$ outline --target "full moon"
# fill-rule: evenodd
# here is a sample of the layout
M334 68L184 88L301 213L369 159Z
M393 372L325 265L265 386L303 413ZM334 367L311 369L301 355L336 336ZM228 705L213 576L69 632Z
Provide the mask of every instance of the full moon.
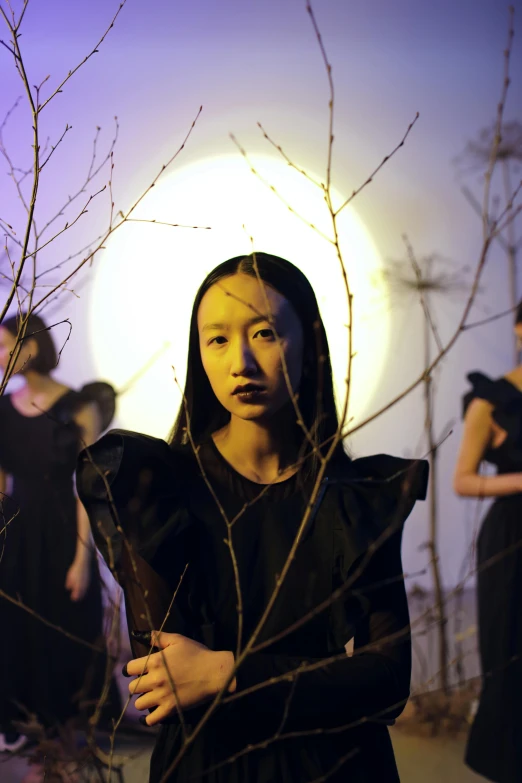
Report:
M329 239L333 237L332 222L322 190L280 159L257 156L250 157L258 177L239 154L201 160L165 176L146 196L132 216L141 222L129 222L114 233L98 260L90 302L89 335L98 377L106 379L121 391L118 408L118 425L160 437L166 437L176 417L185 377L189 324L194 295L206 274L222 260L257 250L284 257L300 268L308 277L316 293L329 341L338 403L345 399L348 361L348 310L347 297L336 249ZM388 343L388 313L376 306L375 277L382 263L372 237L350 205L338 215L337 226L340 246L353 297L353 351L349 419L357 421L371 405L372 392L381 377ZM334 209L343 204L346 197L332 189ZM175 227L163 223L197 227ZM313 171L308 174L319 182Z

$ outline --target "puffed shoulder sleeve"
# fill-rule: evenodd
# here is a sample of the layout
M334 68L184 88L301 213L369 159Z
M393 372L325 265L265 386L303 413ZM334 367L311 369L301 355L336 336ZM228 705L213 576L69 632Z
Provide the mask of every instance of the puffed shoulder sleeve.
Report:
M380 484L387 499L408 497L412 503L426 498L429 469L428 461L421 459L405 459L385 454L377 454L369 457L365 457L355 460L353 464L357 474L357 479L362 482L366 482L371 485Z
M479 372L473 372L467 375L467 379L470 383L472 388L463 396L462 407L464 417L471 402L477 398L485 400L496 406L505 402L505 395L506 387L504 387L497 381L490 378L484 374Z
M377 539L384 530L401 531L404 523L411 512L416 502L426 498L429 470L429 463L425 460L415 460L405 459L383 454L353 460L349 473L339 480L344 489L342 497L345 501L346 520L349 526L364 531L370 541Z
M189 557L192 537L190 520L184 500L188 454L170 448L165 441L141 434L122 430L112 430L79 455L76 476L78 494L88 514L95 542L111 570L117 574L121 567L124 550L134 552L151 566L157 574L168 581L174 581Z

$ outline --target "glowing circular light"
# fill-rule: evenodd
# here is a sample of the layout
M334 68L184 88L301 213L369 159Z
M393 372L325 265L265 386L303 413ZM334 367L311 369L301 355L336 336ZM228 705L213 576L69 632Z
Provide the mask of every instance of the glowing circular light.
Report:
M265 181L273 185L280 198L253 174L240 156L226 156L203 160L172 173L150 191L133 217L188 225L211 226L210 230L171 227L140 222L128 224L114 234L98 261L90 304L90 337L98 375L122 388L164 345L168 346L120 398L118 418L120 425L164 437L173 423L181 398L172 367L181 386L184 382L190 314L195 293L204 276L223 259L252 252L252 247L287 258L303 270L316 292L329 340L339 402L344 399L348 352L348 314L346 293L335 248L317 232L332 236L331 220L321 190L279 159L252 156L252 163ZM377 249L357 214L348 206L338 217L338 233L354 299L354 357L349 417L358 419L369 406L372 390L379 381L387 349L388 314L374 311L375 291L371 280L381 263ZM343 203L342 195L333 191L334 206Z

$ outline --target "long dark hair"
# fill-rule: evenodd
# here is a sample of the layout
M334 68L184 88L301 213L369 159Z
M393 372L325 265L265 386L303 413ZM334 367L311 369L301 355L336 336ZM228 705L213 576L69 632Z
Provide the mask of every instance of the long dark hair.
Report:
M301 322L304 348L303 369L299 390L298 403L305 427L312 433L316 444L328 443L322 450L325 454L339 425L334 393L331 362L327 338L313 289L305 275L295 266L285 259L267 253L258 252L245 256L238 256L221 263L209 273L199 288L194 301L190 325L188 358L184 397L169 439L172 446L187 444L187 430L189 422L192 440L198 446L230 421L230 414L216 398L202 364L197 321L199 307L205 293L216 283L237 273L245 274L259 279L283 296L291 303ZM296 421L296 440L302 456L313 451ZM335 456L340 458L345 456L341 443ZM311 462L317 467L317 458Z
M33 338L38 347L38 353L25 365L24 370L31 370L43 375L47 375L56 367L58 362L56 349L49 328L42 319L38 315L32 314L28 316L24 314L9 317L0 324L0 328L5 328L10 334L16 338L18 334L21 321L27 319L27 324L23 342Z

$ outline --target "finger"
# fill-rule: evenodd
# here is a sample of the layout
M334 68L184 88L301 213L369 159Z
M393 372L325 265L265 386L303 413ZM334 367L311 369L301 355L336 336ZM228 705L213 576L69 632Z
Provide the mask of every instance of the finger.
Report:
M125 663L122 668L122 674L124 677L139 676L143 676L148 673L148 670L146 666L144 671L142 667L137 676L136 675L131 673L128 668L131 665L132 661L128 661L130 662Z
M170 707L164 706L159 706L152 712L146 716L141 716L146 718L143 723L149 726L153 726L158 724L170 717L174 715L176 711L175 705Z
M160 701L160 697L156 691L151 691L139 696L134 703L135 708L141 711L142 710L156 708L158 707Z
M127 664L127 676L138 676L145 673L154 666L156 657L159 654L153 654L130 660Z
M154 684L151 677L146 674L145 675L138 677L130 682L128 685L129 694L134 695L140 693L151 692L154 688Z

